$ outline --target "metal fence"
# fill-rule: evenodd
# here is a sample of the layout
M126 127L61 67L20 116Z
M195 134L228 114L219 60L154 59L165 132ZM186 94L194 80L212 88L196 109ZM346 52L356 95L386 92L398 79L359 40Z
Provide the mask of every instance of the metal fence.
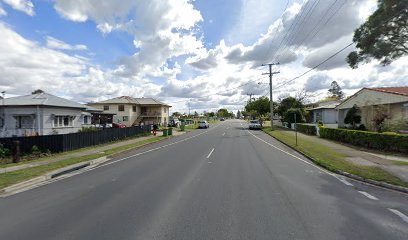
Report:
M110 128L93 132L82 132L67 134L21 137L0 138L0 143L6 148L12 149L13 145L13 141L19 141L21 152L30 152L33 146L37 146L40 150L45 151L49 150L51 152L63 152L82 148L110 142L127 138L132 137L150 132L151 126L147 124L146 126L142 126L123 128Z

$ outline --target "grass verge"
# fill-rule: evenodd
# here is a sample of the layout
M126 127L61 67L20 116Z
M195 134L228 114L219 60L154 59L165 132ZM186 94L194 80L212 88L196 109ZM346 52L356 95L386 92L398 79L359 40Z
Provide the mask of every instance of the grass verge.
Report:
M10 163L12 159L2 159L0 166L0 168L10 167L30 163L43 161L50 160L55 158L64 156L69 155L74 153L78 153L90 150L97 148L106 146L120 142L135 139L142 137L150 136L153 134L150 133L146 134L142 134L135 136L105 143L97 145L82 148L70 151L58 153L52 153L52 154L34 159L30 159L26 158L28 156L23 156L21 157L21 161L17 163ZM8 162L7 164L4 162Z
M394 165L404 166L408 166L408 162L395 160L391 160Z
M404 187L408 187L408 184L390 173L378 167L356 165L345 160L348 156L337 152L328 148L324 145L302 138L298 138L298 145L296 146L294 138L290 132L283 130L275 130L273 131L269 128L264 128L263 131L281 141L303 153L305 155L314 160L315 163L331 171L338 170L359 176L363 178L378 181L380 181Z
M106 156L110 156L114 154L156 142L169 138L170 137L155 137L127 145L107 150L102 153L93 154L80 157L75 157L66 159L56 162L40 166L0 174L0 189L4 188L29 179L40 176L48 172L75 164L95 159Z

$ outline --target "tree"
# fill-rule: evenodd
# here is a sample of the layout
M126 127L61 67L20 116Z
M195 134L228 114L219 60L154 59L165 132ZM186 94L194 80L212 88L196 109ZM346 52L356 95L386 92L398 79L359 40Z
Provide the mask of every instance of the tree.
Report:
M373 126L375 131L380 132L382 131L382 127L383 123L386 119L390 118L390 115L386 106L382 105L379 105L374 107L374 113L373 120L374 126Z
M237 113L237 117L239 120L242 116L241 112L238 110Z
M279 104L276 110L276 111L280 117L284 118L286 113L289 109L294 108L302 109L303 112L304 107L303 103L297 99L293 97L287 97L283 99L282 99Z
M287 122L291 124L295 122L295 114L296 116L296 122L299 123L304 122L304 114L302 109L298 108L289 108L284 115L284 122Z
M357 68L359 63L364 61L368 61L373 58L379 60L384 65L390 64L394 60L408 54L408 32L407 28L408 24L408 1L404 0L378 0L378 8L368 19L365 23L355 30L353 40L358 50L350 53L346 59L351 68Z
M44 91L40 89L38 89L34 91L33 90L32 94L37 94L44 93Z
M173 112L172 115L173 117L177 117L177 118L181 116L181 113L177 112Z
M265 115L270 112L270 103L269 98L265 97L261 97L259 98L247 103L246 107L245 105L245 109L248 113L249 112L253 111L256 112L256 115Z
M330 98L334 98L339 99L339 100L344 98L344 94L339 85L336 81L334 81L331 84L331 88L327 91L329 92L329 96Z
M359 124L361 122L360 109L356 106L358 105L353 105L353 107L349 109L344 120L344 123L349 124L351 124L354 130L356 128L356 124Z
M217 111L217 116L220 117L228 117L229 115L228 110L224 108L222 108Z

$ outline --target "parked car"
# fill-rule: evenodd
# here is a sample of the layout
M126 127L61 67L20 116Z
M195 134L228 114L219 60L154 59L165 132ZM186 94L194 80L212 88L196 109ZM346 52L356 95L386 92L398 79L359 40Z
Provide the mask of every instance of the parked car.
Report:
M126 128L126 125L119 123L112 123L112 128Z
M258 120L250 120L249 125L249 129L261 129L261 125Z
M220 121L225 121L225 118L220 118Z
M200 128L209 128L209 123L206 121L199 121L198 126Z

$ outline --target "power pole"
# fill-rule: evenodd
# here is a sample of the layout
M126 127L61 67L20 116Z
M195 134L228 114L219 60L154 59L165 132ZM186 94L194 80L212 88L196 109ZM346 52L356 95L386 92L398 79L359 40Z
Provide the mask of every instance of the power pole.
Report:
M247 94L249 97L249 102L250 104L252 100L252 96L255 94L251 93L247 93Z
M274 74L277 74L281 72L279 71L273 72L272 70L272 66L275 65L279 65L279 62L275 63L263 64L262 66L268 65L269 67L269 73L262 73L264 74L268 74L270 79L269 88L270 86L270 114L271 128L273 131L273 115L274 117L273 108L273 102L272 85L272 78Z

